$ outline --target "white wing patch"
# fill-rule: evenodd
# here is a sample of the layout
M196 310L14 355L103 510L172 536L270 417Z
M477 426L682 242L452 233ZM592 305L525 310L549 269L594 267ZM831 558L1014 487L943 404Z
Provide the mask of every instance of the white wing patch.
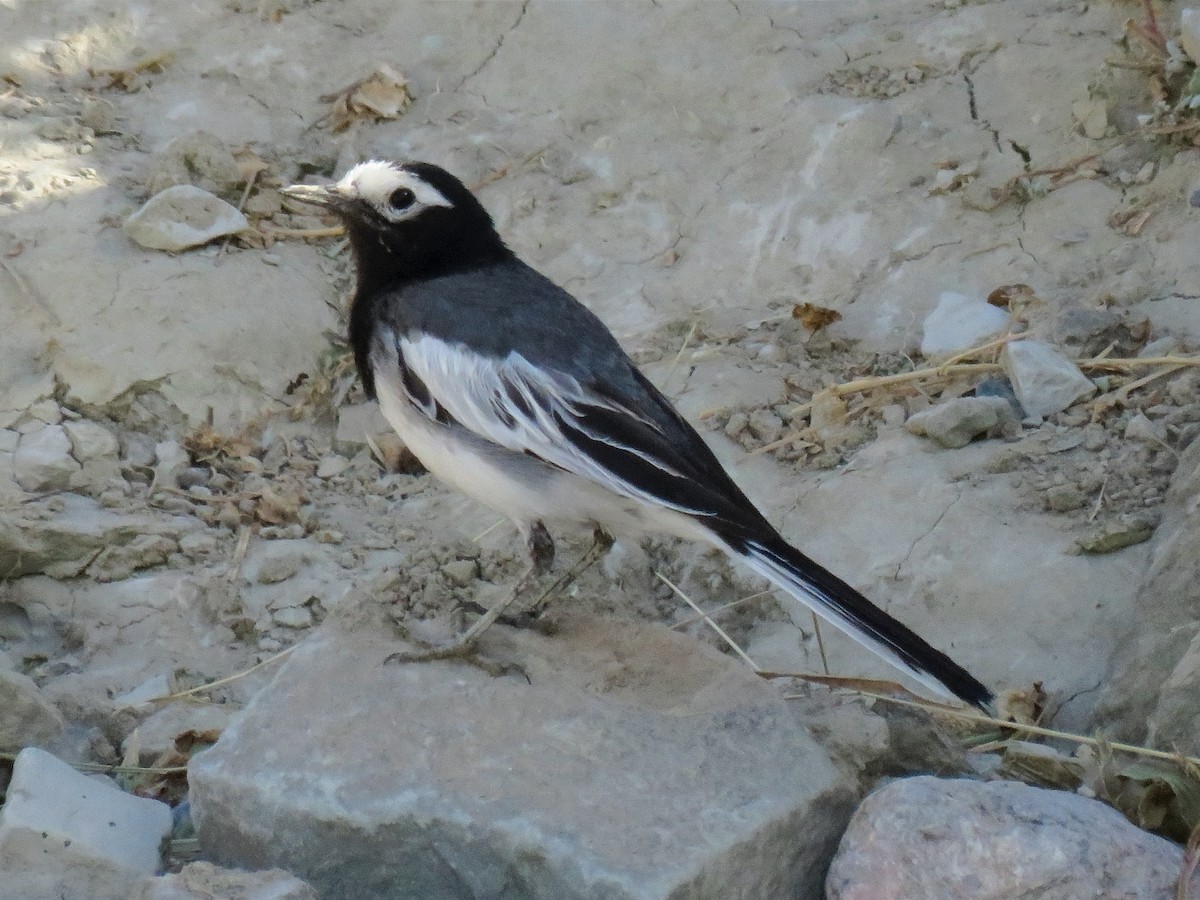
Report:
M570 441L564 433L564 424L587 437L634 455L671 477L683 477L665 461L639 448L625 444L588 426L583 414L588 408L605 410L657 430L657 424L608 399L589 392L572 375L540 369L515 352L501 360L478 355L459 344L451 344L425 334L413 340L384 333L379 336L399 350L401 364L426 387L429 397L421 398L408 391L408 399L430 419L436 419L437 407L470 431L515 452L528 453L624 496L693 515L706 515L710 513L672 503L618 476Z

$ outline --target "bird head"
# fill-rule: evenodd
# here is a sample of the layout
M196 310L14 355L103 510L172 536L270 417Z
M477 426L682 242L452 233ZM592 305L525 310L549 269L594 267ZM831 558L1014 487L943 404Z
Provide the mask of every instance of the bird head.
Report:
M339 181L326 185L294 185L282 189L286 196L322 207L343 221L354 250L360 278L369 277L394 282L417 276L431 277L484 264L509 255L486 210L465 184L437 165L421 162L397 163L373 160L354 165Z

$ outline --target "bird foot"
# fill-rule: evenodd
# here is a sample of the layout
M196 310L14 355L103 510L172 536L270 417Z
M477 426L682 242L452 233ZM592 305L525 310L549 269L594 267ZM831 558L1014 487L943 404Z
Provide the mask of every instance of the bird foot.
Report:
M443 643L432 643L421 641L419 648L393 653L384 659L384 665L425 662L443 660L457 660L479 668L493 677L500 677L511 674L517 674L529 681L528 675L523 667L518 664L502 662L483 657L475 639L466 639L467 635L461 635Z

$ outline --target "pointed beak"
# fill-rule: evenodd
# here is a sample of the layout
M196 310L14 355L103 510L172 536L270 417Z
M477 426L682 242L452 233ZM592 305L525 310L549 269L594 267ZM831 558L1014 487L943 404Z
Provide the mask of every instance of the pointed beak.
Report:
M328 208L333 208L341 204L345 199L335 190L333 185L322 186L318 185L297 184L281 188L281 193L290 198L299 201Z

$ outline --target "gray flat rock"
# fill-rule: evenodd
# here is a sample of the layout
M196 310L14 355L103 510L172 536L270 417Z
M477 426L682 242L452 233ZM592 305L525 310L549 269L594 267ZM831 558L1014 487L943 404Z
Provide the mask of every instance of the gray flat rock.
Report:
M382 665L397 645L374 633L344 634L328 627L295 651L270 687L261 693L214 746L194 759L190 771L193 807L204 853L218 864L255 868L278 866L305 878L325 896L365 898L699 898L820 896L823 860L844 822L852 790L777 691L725 656L674 632L571 616L552 637L493 628L485 644L490 658L519 660L530 677L493 677L470 665L446 662Z

